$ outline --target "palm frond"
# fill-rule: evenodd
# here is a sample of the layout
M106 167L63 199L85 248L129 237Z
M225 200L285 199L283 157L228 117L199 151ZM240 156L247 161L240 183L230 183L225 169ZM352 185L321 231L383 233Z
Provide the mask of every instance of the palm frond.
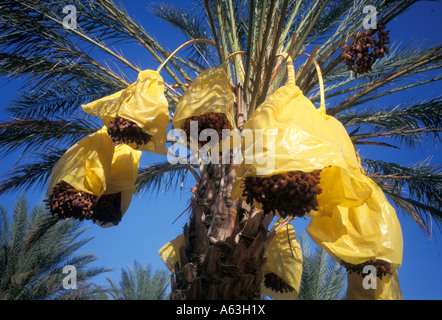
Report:
M324 10L316 23L314 28L311 32L309 36L309 43L313 42L326 41L331 35L330 33L335 31L333 30L341 20L344 15L350 11L354 4L354 1L350 0L336 0L330 2Z
M8 113L15 117L27 117L61 115L67 116L78 110L81 104L86 103L125 88L128 83L102 72L95 67L73 61L64 57L55 57L51 58L36 56L29 57L6 53L0 53L0 75L8 76L10 80L20 77L24 78L25 82L22 88L6 109Z
M316 55L316 59L320 62L327 93L326 99L329 99L334 96L341 96L348 92L352 92L348 99L338 102L341 111L370 100L375 96L381 97L376 90L389 84L396 83L404 78L408 79L413 74L422 73L439 67L440 57L426 61L427 55L430 51L438 50L438 46L427 48L420 43L397 44L393 45L391 52L373 66L373 71L356 79L352 75L341 62L340 51L342 46L353 33L358 32L362 27L363 7L367 5L374 5L378 12L379 23L385 23L405 11L418 1L375 1L359 1L348 8L348 12L342 17L341 24L335 29L335 33L322 45ZM301 85L303 92L309 93L317 83L317 78L313 67ZM355 91L364 88L368 90L361 90L357 100L352 100L350 105L346 105L350 99L357 95ZM339 111L334 107L329 109L330 114L336 115ZM309 97L315 102L319 99L319 93ZM375 79L382 78L381 85L377 87ZM389 94L389 89L381 94ZM423 64L419 62L426 60ZM415 82L414 78L411 83Z
M156 191L157 195L160 191L166 193L171 190L175 189L179 185L182 187L187 174L190 170L188 164L172 164L168 162L164 162L142 168L138 172L137 180L135 185L137 192L148 192L152 194Z
M30 115L35 116L38 110L41 116L43 111L52 110L52 114L75 110L82 103L126 87L129 83L126 76L119 75L90 56L87 52L91 51L86 47L80 48L81 42L74 41L60 24L44 17L52 8L55 13L60 11L59 2L36 3L31 9L29 2L7 1L2 6L2 14L0 18L0 33L2 41L0 41L0 75L8 76L11 81L19 77L25 80L21 94L13 103L9 110L14 116ZM46 13L41 11L39 5L47 9ZM74 95L79 95L75 99Z
M184 34L187 40L196 39L211 39L210 27L205 23L204 19L203 10L198 8L192 9L186 9L178 6L158 3L154 3L149 9L156 16L165 21ZM203 43L195 43L193 48L197 48L190 51L189 57L203 64L209 61L212 65L215 65L216 57L216 52L213 51L211 46L208 46Z
M98 83L94 86L86 82L80 84L76 83L63 82L55 84L43 92L34 90L19 93L10 103L6 110L11 117L24 119L29 118L60 117L66 118L69 117L78 117L78 113L81 109L81 105L86 104L90 102L115 93L115 88L111 89L102 86Z
M52 147L68 147L87 135L91 134L100 128L92 121L85 118L77 118L71 120L57 119L52 120L47 118L37 119L13 119L15 120L0 123L0 146L5 152L3 156L20 148L23 148L23 154L27 153L34 150L44 149L49 146Z
M392 42L388 55L387 55L375 62L375 63L372 67L372 71L368 73L360 75L357 78L353 77L351 72L347 70L347 67L341 63L336 64L331 68L325 67L327 72L324 76L324 82L327 84L334 84L342 82L341 86L346 85L340 90L332 93L328 93L335 89L332 87L327 88L327 97L329 98L358 89L367 83L369 83L379 78L386 73L393 73L406 64L417 55L422 56L434 49L434 47L417 41L402 43ZM341 46L334 48L336 50L334 54L340 53ZM353 87L347 84L353 83ZM439 64L435 64L437 68Z
M13 168L3 176L3 180L0 185L0 194L5 194L3 193L26 189L32 187L43 186L49 179L52 168L66 151L67 150L55 149L48 149L46 153L40 153L36 161L30 164L26 164Z
M81 42L71 37L67 30L62 27L62 18L57 19L49 15L49 13L57 14L61 8L59 3L53 2L44 3L33 1L33 7L30 2L11 0L2 5L2 12L0 28L1 41L0 48L3 55L2 74L19 75L28 73L35 78L45 74L47 77L60 76L57 72L50 72L54 68L62 74L72 74L79 73L84 77L97 77L97 73L104 80L127 84L126 77L118 75L110 69L91 57L87 52L91 50L87 48L80 48Z
M428 160L423 161L410 166L404 166L394 163L389 163L377 160L362 159L369 175L400 208L409 215L427 232L431 229L432 224L431 221L435 221L439 227L442 222L442 174L440 165L431 165Z
M43 209L39 207L35 207L31 218L36 218L31 220L29 229L28 234L26 237L22 248L24 252L31 250L38 242L41 239L49 232L50 228L54 227L59 220L58 216L48 216L40 217L41 213Z
M392 130L401 128L412 129L416 129L421 127L428 128L442 128L442 101L440 97L428 101L410 105L399 105L392 108L369 108L362 111L351 111L344 113L342 113L337 116L340 121L344 122L346 126L354 126L364 124L369 125L371 130L378 132L386 130Z
M19 47L15 47L8 52L8 48L2 48L3 52L0 53L0 75L4 76L8 76L10 80L26 75L29 77L24 87L31 85L34 88L46 86L58 79L64 79L81 83L84 81L93 81L109 88L122 88L128 85L127 80L122 78L110 71L106 69L97 62L87 55L75 49L63 49L54 47L44 48L46 51L35 53L29 52L27 47L23 48ZM21 41L18 39L13 39L10 41ZM26 37L23 41L29 41Z
M139 72L142 68L132 64L121 54L111 49L112 44L105 40L124 40L141 44L158 62L162 62L170 53L158 44L145 30L132 20L124 8L118 6L111 1L105 0L96 1L82 0L71 1L72 5L82 12L77 25L82 28L65 30L60 14L62 7L58 1L32 1L10 0L2 8L6 13L0 29L0 34L7 40L1 51L8 52L20 57L34 57L34 60L49 58L57 62L56 56L61 56L58 60L73 62L77 65L91 65L102 73L115 79L126 85L129 85L129 76L123 73L119 75L115 73L108 67L108 63L102 64L85 52L103 52L109 57L118 70L122 67ZM180 73L184 78L191 79L174 58L171 63ZM182 87L182 82L168 65L164 68L177 83ZM183 60L179 62L191 68L198 70L194 65ZM11 43L15 43L12 48Z
M442 131L442 109L441 98L439 97L432 100L410 105L405 105L401 104L397 106L388 108L370 108L360 111L351 111L338 115L338 119L342 121L347 127L356 127L350 134L353 142L357 143L363 139L368 139L380 137L390 137L395 139L399 142L405 141L409 147L415 147L417 143L422 142L423 138L432 138L434 142L440 141L440 137L439 132Z
M107 0L101 0L92 3L97 6L97 10L95 10L101 14L95 15L93 14L88 17L93 23L90 29L93 32L98 26L104 24L101 22L104 17L106 26L115 32L119 33L138 43L148 51L158 63L163 62L164 58L169 56L170 52L163 47L138 24L132 19L122 5L117 6L114 2ZM182 67L182 65L194 70L198 70L193 64L189 63L184 60L176 57L170 61L173 66L181 75L185 79L191 79ZM180 87L184 90L183 84L174 71L167 65L166 65L164 69ZM79 0L84 2L89 6L91 6L90 1L84 0ZM126 61L122 61L127 65Z

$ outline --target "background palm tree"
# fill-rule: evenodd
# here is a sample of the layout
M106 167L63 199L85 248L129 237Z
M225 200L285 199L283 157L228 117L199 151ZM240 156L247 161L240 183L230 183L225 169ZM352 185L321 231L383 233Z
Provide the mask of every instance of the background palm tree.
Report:
M120 300L163 300L167 298L167 290L170 284L170 278L168 272L160 269L153 271L151 266L148 262L144 267L138 262L134 261L133 266L126 269L121 268L121 279L118 284L111 278L106 277L110 287L108 292L113 299Z
M345 298L345 290L347 274L344 268L337 261L330 257L324 249L317 247L312 251L307 238L305 234L302 234L298 239L302 249L303 259L303 270L299 292L297 299L300 300L339 300Z
M17 198L12 217L9 216L4 208L0 206L0 299L11 300L84 299L96 299L104 297L103 290L90 281L93 277L110 270L102 267L90 267L89 265L97 259L94 255L76 252L92 238L78 239L86 229L80 227L80 222L70 219L58 222L58 218L53 218L42 205L36 205L30 214L27 202L23 194ZM63 289L63 279L68 275L63 272L63 268L68 265L76 266L77 289Z
M415 4L417 0L334 1L330 0L298 1L282 0L244 1L240 0L214 1L205 0L196 3L197 11L163 5L153 6L152 12L177 28L189 39L204 38L214 40L214 47L199 42L187 51L187 56L177 55L165 66L166 94L172 112L195 73L225 61L228 52L245 51L246 56L235 56L229 72L237 100L235 108L237 124L239 129L255 110L283 81L284 70L276 56L279 52L286 52L293 58L304 51L310 53L320 63L326 88L327 113L336 117L346 126L355 146L372 145L387 148L396 148L401 145L418 148L420 141L438 142L441 128L441 100L437 93L410 103L402 101L380 108L382 98L405 90L418 89L440 80L441 47L439 43L424 46L420 43L392 44L390 53L375 64L370 73L354 76L340 60L341 47L352 34L361 32L364 5L374 5L378 13L378 22L385 25ZM80 12L77 29L63 29L60 3L56 1L6 0L2 5L0 16L0 75L14 79L25 76L27 82L7 111L11 119L0 124L0 145L6 153L21 150L28 156L33 150L45 150L33 156L31 162L16 167L8 173L0 188L0 193L11 191L46 182L53 165L72 143L100 128L95 120L82 114L80 105L125 88L143 68L134 64L113 48L113 44L134 43L140 45L160 64L171 53L128 15L124 8L108 0L74 0L70 2ZM401 210L410 215L426 233L441 223L441 165L424 161L408 166L375 159L368 159L360 156L366 171ZM166 161L140 169L137 184L138 191L162 189L167 192L180 185L190 168L185 165L172 165ZM315 89L318 80L310 58L303 62L296 61L297 83L303 92L315 103L319 101L319 94ZM217 200L213 197L204 204L193 204L188 231L208 231L212 217L211 204ZM224 181L226 190L234 173L234 167L216 168L206 168L210 176L199 170L201 186L206 187L209 180ZM213 246L219 239L215 229L209 238L194 243L190 251L203 253L208 257L217 255L217 250L228 250L225 246ZM251 239L264 238L269 222L261 215L255 218L262 227L248 234ZM185 295L202 293L191 288L200 285L198 276L186 274L195 280L195 286L186 283L179 289ZM250 217L250 208L241 205L237 210L242 218ZM217 182L214 194L225 193ZM228 269L227 276L245 278ZM198 221L203 211L207 220L204 224ZM181 270L176 282L184 278L186 270ZM223 220L228 212L218 212L219 219ZM241 229L248 225L248 219L243 219ZM234 282L226 279L225 289ZM187 263L200 263L188 259ZM232 293L226 289L227 296Z

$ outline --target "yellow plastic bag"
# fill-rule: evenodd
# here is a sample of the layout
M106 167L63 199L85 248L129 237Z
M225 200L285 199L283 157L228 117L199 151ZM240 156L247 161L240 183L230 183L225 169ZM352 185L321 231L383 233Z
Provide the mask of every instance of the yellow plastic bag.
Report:
M113 156L110 173L106 183L106 189L103 196L121 193L120 197L121 201L120 207L121 209L121 219L129 207L135 192L135 183L137 178L140 159L142 152L124 144L116 145ZM112 222L102 223L99 221L96 223L103 227L109 227L116 224Z
M101 118L103 122L107 127L117 116L133 122L146 133L151 136L150 141L146 144L139 146L133 143L129 143L132 147L142 151L146 151L164 155L168 153L165 145L169 120L168 102L164 94L164 81L157 71L150 70L144 70L138 74L137 81L125 89L82 106L83 110L87 113Z
M295 82L293 66L290 62L287 67L289 78L288 83L274 92L266 101L261 104L246 123L243 132L244 140L243 151L244 159L238 169L236 178L233 185L232 198L243 198L241 185L244 178L253 176L268 177L278 174L294 171L311 172L315 170L320 170L320 181L319 185L322 191L317 197L319 209L329 209L337 205L350 206L363 203L368 197L371 191L363 180L357 157L351 140L342 124L333 117L326 115L323 97L321 104L321 109L317 109L310 100L305 97ZM247 139L247 130L252 133L252 138ZM254 206L261 207L260 203L254 201Z
M291 224L288 224L278 231L270 242L265 254L266 262L263 268L264 279L261 285L261 293L274 299L279 300L295 300L299 294L302 272L302 251L300 245L295 236L295 230ZM276 290L266 286L266 280L271 281L276 275L279 279L275 280L285 282L284 289ZM272 228L272 231L279 226L283 219L279 219ZM272 278L265 278L271 274Z
M181 246L184 246L184 234L181 234L173 240L164 245L159 251L159 254L162 260L165 264L169 271L173 273L175 271L174 268L176 264L176 263L180 261L180 257L179 250Z
M349 273L347 277L347 286L346 299L349 300L403 300L403 298L399 283L397 270L391 275L384 276L381 280L380 278L365 280L362 275L355 273ZM375 288L370 287L374 285L370 281L375 281Z
M380 187L368 177L364 176L365 181L373 191L367 201L361 205L356 207L348 207L337 206L329 212L320 211L311 213L312 217L310 222L306 230L314 242L323 248L333 257L337 260L356 265L366 262L373 258L391 263L392 272L402 264L403 246L402 231L394 209L388 202Z
M365 180L363 171L361 167L359 159L357 155L353 144L344 126L335 118L322 113L321 115L325 118L328 129L334 133L334 138L335 142L340 144L343 157L345 161L345 166L332 165L324 168L321 172L321 180L320 185L323 191L318 195L319 209L323 212L329 212L334 207L338 205L345 207L359 206L365 202L371 194L372 190Z
M103 127L102 129L82 139L67 150L65 154L61 157L52 170L46 194L48 197L52 194L54 186L62 181L66 182L77 190L100 197L105 191L107 187L106 183L111 171L111 166L114 150L114 145L111 139L107 133L106 127Z
M182 126L187 119L195 116L199 116L212 113L215 118L217 114L221 114L225 116L232 129L236 127L236 125L233 108L235 96L232 91L228 77L226 73L222 67L218 67L204 70L195 78L186 92L182 96L177 106L173 117L172 124L175 129L182 129ZM220 130L219 135L219 139L221 142L222 135Z

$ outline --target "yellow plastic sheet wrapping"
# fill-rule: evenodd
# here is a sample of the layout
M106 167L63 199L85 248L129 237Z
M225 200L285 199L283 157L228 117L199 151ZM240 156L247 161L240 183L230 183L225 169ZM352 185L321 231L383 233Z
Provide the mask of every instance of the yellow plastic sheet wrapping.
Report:
M224 114L234 129L236 125L233 108L235 96L232 91L228 77L226 73L222 67L218 67L204 70L195 78L186 92L182 96L177 106L173 117L172 124L174 128L179 129L188 117L205 114L211 112Z
M353 264L359 264L367 261L373 258L390 262L392 271L399 268L402 262L403 248L403 243L401 227L394 209L388 202L380 187L368 177L364 176L365 180L372 190L370 197L362 205L353 207L348 207L337 206L329 212L321 211L311 213L312 218L306 230L314 242L323 248L333 257L338 261L344 260L345 262Z
M175 264L180 261L180 257L179 252L180 247L184 245L184 234L181 234L173 240L164 245L159 251L159 253L160 257L165 264L169 271L173 273L175 271L174 268Z
M110 173L106 185L106 189L103 195L112 194L121 192L121 210L123 216L129 207L135 192L135 183L137 178L140 159L142 152L124 144L116 145L113 155ZM114 225L110 223L100 226L107 227Z
M118 116L134 122L144 131L153 137L148 143L137 147L134 143L131 146L142 151L146 151L164 155L168 153L165 145L169 120L168 102L164 94L164 82L162 78L156 71L150 70L144 70L138 74L137 81L125 89L82 106L83 110L87 113L101 118L104 124L107 125Z
M84 138L69 148L52 169L51 176L48 185L46 196L49 197L52 193L53 187L59 182L64 181L76 189L96 196L101 196L105 191L107 187L107 180L111 171L111 166L114 150L114 145L104 126L102 129Z
M319 208L328 210L337 205L350 206L363 203L368 197L371 191L363 180L358 160L351 140L342 124L336 119L327 115L316 108L309 99L305 97L299 88L295 83L288 83L274 92L267 100L260 105L244 126L243 136L247 136L245 131L254 132L253 143L248 143L244 138L243 153L244 159L238 169L236 179L233 184L232 198L243 198L240 186L244 177L251 176L257 176L266 177L291 171L298 171L310 172L314 170L321 170L319 186L324 190L318 197ZM262 136L257 130L263 130ZM260 207L256 200L254 205Z
M335 143L332 138L336 134L328 128L326 119L319 113L311 102L306 98L295 84L287 84L273 93L255 112L244 126L244 131L248 129L253 131L263 129L263 149L255 148L253 155L253 163L244 165L243 172L259 176L267 176L290 171L295 169L307 172L333 165L346 168L346 164L340 144ZM270 166L266 163L259 163L259 159L270 159L274 157L274 165ZM271 138L270 130L277 130L274 144L267 141ZM246 145L245 149L256 147L256 142L251 145Z
M325 119L325 123L330 133L334 133L330 137L330 143L339 144L345 164L345 166L333 165L326 167L322 170L320 175L321 179L320 185L322 189L322 193L318 195L319 210L323 212L329 212L334 207L338 205L345 207L359 206L365 202L371 194L372 190L366 181L360 162L353 144L344 126L335 118L321 113L321 116Z
M294 289L294 291L282 292L273 290L266 287L262 282L261 289L261 293L274 299L279 300L295 300L299 294L302 272L302 250L300 245L295 236L295 230L291 224L288 224L277 232L274 237L270 242L265 254L266 262L262 269L263 274L273 273L283 280ZM279 226L283 219L279 219L272 228L272 230Z
M397 270L393 272L393 274L384 276L382 279L376 278L376 280L372 279L365 282L365 288L364 285L364 276L356 273L348 273L347 280L347 286L346 299L349 300L403 300L403 298L399 283ZM373 284L368 281L375 281L375 288L370 288Z

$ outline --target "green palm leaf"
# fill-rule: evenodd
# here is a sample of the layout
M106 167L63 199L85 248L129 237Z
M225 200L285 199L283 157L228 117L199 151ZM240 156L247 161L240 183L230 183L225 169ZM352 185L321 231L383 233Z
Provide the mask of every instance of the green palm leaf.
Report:
M374 179L386 193L402 211L408 213L416 222L420 227L426 231L432 231L433 218L438 226L442 223L442 200L441 196L442 192L442 173L440 165L431 165L428 160L423 161L410 166L404 166L393 163L389 163L377 160L362 159L370 176ZM424 213L427 211L432 212L429 216Z

